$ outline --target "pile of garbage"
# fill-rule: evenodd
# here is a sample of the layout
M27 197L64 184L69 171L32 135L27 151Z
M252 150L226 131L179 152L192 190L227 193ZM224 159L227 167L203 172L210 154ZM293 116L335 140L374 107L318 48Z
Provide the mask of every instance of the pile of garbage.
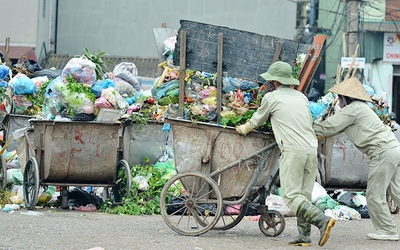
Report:
M356 192L339 189L329 193L317 182L315 182L312 194L311 202L328 216L329 216L337 220L359 220L363 218L370 218L366 201L365 192L363 191ZM269 209L280 211L285 217L295 216L295 212L290 210L285 204L281 196L281 189L278 187L276 194L272 194L267 197L266 203Z

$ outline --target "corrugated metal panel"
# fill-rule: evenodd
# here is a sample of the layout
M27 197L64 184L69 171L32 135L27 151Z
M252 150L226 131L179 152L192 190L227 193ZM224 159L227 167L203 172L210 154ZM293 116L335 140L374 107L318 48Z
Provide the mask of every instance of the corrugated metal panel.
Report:
M383 56L383 33L381 32L367 32L365 33L364 34L364 54L366 63L371 63L375 60L377 59L381 59Z
M138 70L139 76L155 78L159 75L158 66L159 62L159 58L149 58L127 57L121 57L103 56L102 59L104 61L110 61L113 63L108 64L108 68L112 71L114 66L122 62L133 62L136 66ZM40 64L42 68L47 69L54 67L57 69L63 69L64 67L71 58L76 57L73 55L65 55L49 54L44 61Z
M382 21L384 22L364 22L363 25L364 31L380 32L399 33L400 29L400 22Z

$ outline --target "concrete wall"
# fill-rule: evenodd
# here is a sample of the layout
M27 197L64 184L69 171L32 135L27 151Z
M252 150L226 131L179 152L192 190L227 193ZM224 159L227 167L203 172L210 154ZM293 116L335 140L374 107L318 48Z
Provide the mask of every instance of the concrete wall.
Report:
M14 0L10 1L2 0L0 2L1 17L0 34L0 45L4 45L7 37L10 37L10 46L31 46L35 47L36 45L38 18L38 4L39 0Z
M394 107L395 110L397 107L392 106L393 102L393 65L389 63L386 63L381 60L378 60L373 63L367 63L364 69L364 77L365 81L364 83L370 86L374 89L376 97L380 98L384 96L387 98L387 104L392 112Z
M187 0L172 0L168 1L150 0L90 0L84 1L74 0L59 1L57 34L56 41L56 54L83 54L83 49L87 48L91 51L102 50L113 56L158 57L153 31L153 28L160 28L162 23L166 23L168 28L179 29L180 25L179 21L183 19L200 22L258 33L264 35L270 35L293 40L296 33L295 27L296 23L296 3L291 1L259 0L236 1L228 0L203 0L199 1Z
M38 8L37 23L38 28L37 29L36 47L35 51L39 62L40 62L46 57L46 53L50 52L50 50L54 41L54 29L55 19L53 14L55 9L55 0L39 0Z

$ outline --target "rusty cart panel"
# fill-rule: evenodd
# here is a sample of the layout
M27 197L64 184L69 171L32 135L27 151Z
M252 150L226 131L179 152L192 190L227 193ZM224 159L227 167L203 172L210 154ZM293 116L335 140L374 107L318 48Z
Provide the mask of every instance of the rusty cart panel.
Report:
M115 182L115 169L109 166L116 166L119 144L118 131L120 127L119 123L64 122L57 122L41 120L32 120L34 131L34 138L36 150L36 154L39 166L40 178L47 182L72 182L83 183L81 182L94 183L100 182L109 183Z
M319 169L321 177L321 184L327 189L345 188L356 189L365 189L367 185L367 181L369 169L369 166L367 162L367 156L357 149L344 132L335 136L330 137L320 143L319 149L319 153L323 155L325 159L320 158Z

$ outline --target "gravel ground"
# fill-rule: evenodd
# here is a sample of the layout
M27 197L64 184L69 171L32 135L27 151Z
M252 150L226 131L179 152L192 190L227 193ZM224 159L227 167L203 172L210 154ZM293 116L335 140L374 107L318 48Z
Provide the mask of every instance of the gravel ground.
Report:
M282 234L276 237L268 237L261 233L257 221L251 220L252 217L246 217L235 227L226 231L220 231L212 230L200 236L185 236L177 234L168 227L163 220L162 216L143 216L113 215L96 212L83 212L59 209L40 209L32 211L21 209L12 213L0 212L0 228L2 232L0 236L0 250L42 249L63 250L84 250L94 248L107 250L130 249L191 249L195 250L216 249L297 249L287 245L287 241L297 236L296 221L295 217L285 217L286 227ZM313 226L312 233L313 245L305 249L399 249L399 242L377 241L366 239L366 233L373 231L372 222L368 219L346 221L338 221L332 231L330 239L324 247L317 246L319 231ZM392 216L400 227L400 215Z

